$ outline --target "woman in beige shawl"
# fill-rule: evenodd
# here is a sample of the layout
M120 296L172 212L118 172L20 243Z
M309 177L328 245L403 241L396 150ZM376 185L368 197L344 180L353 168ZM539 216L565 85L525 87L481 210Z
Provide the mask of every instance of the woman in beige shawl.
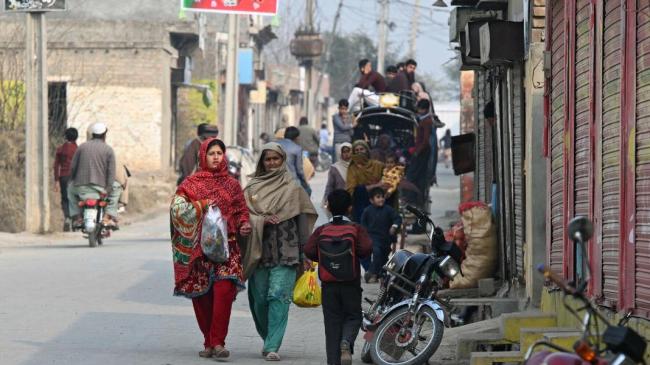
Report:
M248 289L249 303L257 331L264 341L262 354L268 361L280 361L278 353L287 325L289 308L296 277L297 269L303 262L302 246L306 243L317 217L317 213L304 189L297 185L285 164L286 154L279 144L271 142L261 147L262 152L255 173L244 192L250 214L250 220L253 230L244 248L244 274L248 279Z

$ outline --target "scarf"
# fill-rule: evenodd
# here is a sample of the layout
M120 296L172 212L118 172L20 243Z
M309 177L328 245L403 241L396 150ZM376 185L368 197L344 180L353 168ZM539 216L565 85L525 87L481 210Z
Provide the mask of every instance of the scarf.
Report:
M262 146L256 170L244 192L250 215L250 219L253 231L248 237L245 244L242 261L244 268L244 277L249 277L257 266L262 254L262 241L265 218L272 215L277 215L282 222L302 214L307 215L307 222L309 233L312 230L318 215L309 197L303 188L298 185L286 165L286 153L279 144L272 142ZM283 160L281 168L266 172L263 162L265 151L274 151L280 154Z
M228 175L228 163L224 153L223 159L215 169L210 169L207 164L207 157L208 147L215 138L209 138L202 142L199 151L199 170L185 179L177 188L176 194L187 197L191 201L209 200L217 205L222 213L228 224L228 229L229 233L235 233L237 230L238 223L234 217L235 211L234 206L241 206L244 202L235 202L234 199L239 195L240 187L238 181Z
M216 139L211 137L202 143L199 150L199 170L184 180L178 187L170 209L175 282L175 293L192 298L205 294L212 286L213 280L232 279L238 287L243 288L243 280L239 250L234 241L230 244L231 256L227 262L220 264L214 263L205 258L200 245L203 218L208 206L214 204L218 206L227 224L229 240L233 240L241 224L249 220L246 204L239 182L228 175L226 155L216 168L210 169L207 163L208 146Z
M340 144L336 152L337 154L337 162L332 165L338 171L344 182L346 181L347 177L348 170L350 163L349 161L343 161L341 158L342 149L345 147L352 149L352 145L350 143L346 142Z
M353 149L359 145L364 146L366 150L366 154L353 154L351 163L348 170L346 182L347 189L350 194L353 194L355 188L360 185L365 185L377 183L381 180L384 166L384 164L378 161L370 159L369 152L369 146L364 140L357 140L352 144Z

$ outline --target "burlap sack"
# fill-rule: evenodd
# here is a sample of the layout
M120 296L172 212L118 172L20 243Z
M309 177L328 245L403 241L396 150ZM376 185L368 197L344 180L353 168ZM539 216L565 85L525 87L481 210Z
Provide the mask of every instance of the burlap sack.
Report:
M459 275L450 283L450 288L457 289L473 288L478 286L478 280L491 277L495 271L497 260L497 244L496 233L492 218L491 212L487 206L475 206L462 212L461 217L463 223L465 238L467 243L466 258L461 265L463 276Z

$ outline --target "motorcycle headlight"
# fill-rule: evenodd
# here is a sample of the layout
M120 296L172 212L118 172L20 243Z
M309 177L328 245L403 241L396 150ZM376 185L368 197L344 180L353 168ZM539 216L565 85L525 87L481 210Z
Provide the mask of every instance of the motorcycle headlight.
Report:
M232 165L230 166L229 167L229 173L233 175L236 175L238 171L237 172L237 167Z
M447 276L451 279L452 279L459 274L460 270L460 268L457 262L450 256L446 256L438 265L441 271Z

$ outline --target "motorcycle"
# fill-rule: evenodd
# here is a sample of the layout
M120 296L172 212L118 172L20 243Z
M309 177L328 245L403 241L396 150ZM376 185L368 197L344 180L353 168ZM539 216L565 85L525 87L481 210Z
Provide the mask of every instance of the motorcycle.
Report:
M366 341L362 349L361 358L363 362L384 365L398 364L403 365L425 364L438 348L441 342L444 330L444 325L449 323L448 316L436 296L438 290L446 280L452 279L461 272L459 265L463 252L453 243L446 242L443 231L422 211L409 205L406 209L415 215L422 225L431 228L428 234L432 247L432 254L412 253L406 250L399 250L392 256L384 267L386 274L381 280L378 298L373 302L366 299L371 305L363 314L362 328L365 333L364 337Z
M597 309L585 294L590 275L589 266L587 255L583 253L581 263L583 273L587 274L584 280L578 280L578 283L568 283L544 265L540 265L538 269L544 276L548 280L555 284L563 293L563 302L568 311L582 323L583 336L574 344L573 350L566 349L547 341L539 341L533 344L526 353L524 360L525 365L622 365L628 365L644 363L644 355L648 341L626 325L631 317L631 311L615 325L611 324ZM586 243L590 238L593 231L593 225L586 217L577 216L569 224L567 230L569 237L582 252L586 252ZM570 306L567 299L572 297L584 305L576 310ZM558 352L543 351L535 352L542 345ZM601 335L598 330L603 323L605 330ZM581 319L577 311L584 311L585 313ZM596 333L592 332L595 327Z
M111 236L112 227L107 227L103 225L103 220L106 206L108 205L108 200L107 195L101 194L98 199L94 199L88 198L80 201L78 206L82 209L83 223L81 226L73 227L73 230L81 230L85 237L88 237L89 247L96 247L103 244L103 240Z

